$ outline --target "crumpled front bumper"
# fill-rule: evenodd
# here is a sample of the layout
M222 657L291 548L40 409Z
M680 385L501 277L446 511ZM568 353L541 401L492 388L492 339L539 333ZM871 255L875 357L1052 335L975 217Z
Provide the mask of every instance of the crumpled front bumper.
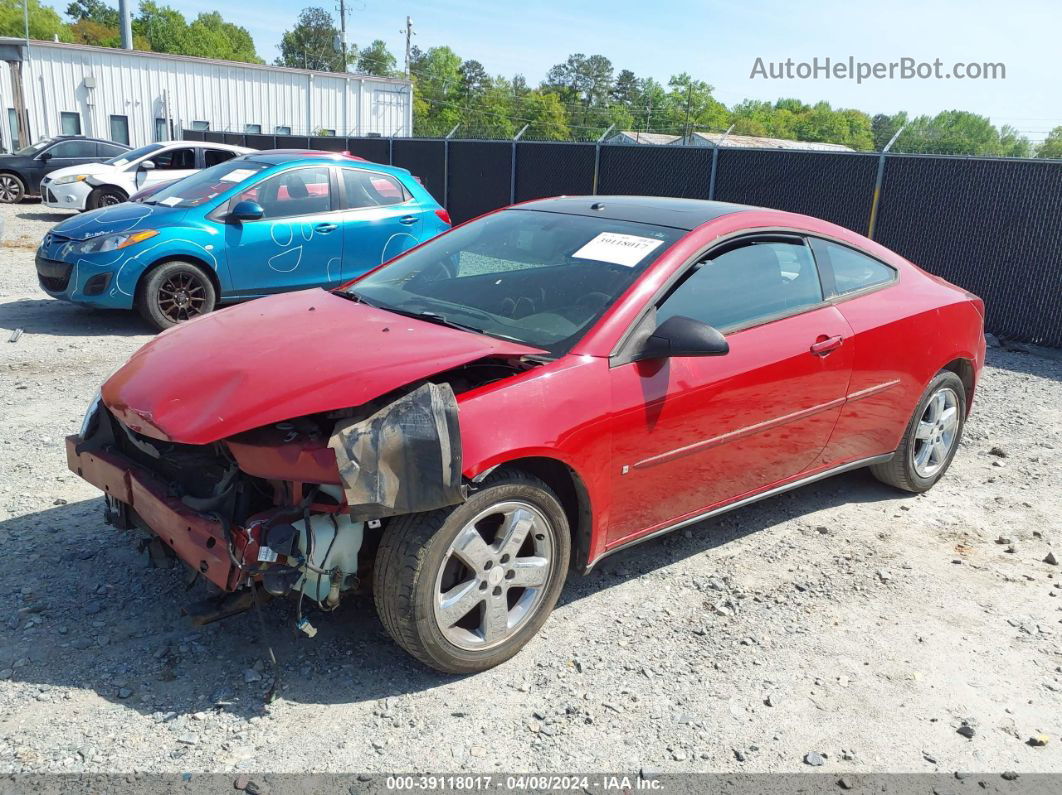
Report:
M232 562L222 522L190 509L173 496L168 495L165 485L151 474L120 454L108 451L94 450L77 451L83 440L76 434L65 437L68 465L71 470L112 498L129 506L146 526L174 551L179 558L225 592L234 590L242 577L242 572Z

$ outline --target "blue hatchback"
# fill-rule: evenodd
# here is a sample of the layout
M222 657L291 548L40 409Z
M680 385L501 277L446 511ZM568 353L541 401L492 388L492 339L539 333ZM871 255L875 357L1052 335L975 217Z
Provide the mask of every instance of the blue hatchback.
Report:
M158 190L140 203L126 203L75 216L55 226L45 237L37 253L36 265L41 286L52 297L104 308L135 309L160 330L207 312L222 304L300 288L337 286L450 228L449 215L408 171L334 153L276 150L246 155L206 169Z

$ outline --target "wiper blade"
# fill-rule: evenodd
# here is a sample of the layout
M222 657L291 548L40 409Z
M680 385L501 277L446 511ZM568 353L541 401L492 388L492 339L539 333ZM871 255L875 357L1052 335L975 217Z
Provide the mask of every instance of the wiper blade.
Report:
M483 329L456 321L449 318L444 315L432 311L418 312L387 307L385 310L396 314L442 325L461 330L480 334L484 333Z

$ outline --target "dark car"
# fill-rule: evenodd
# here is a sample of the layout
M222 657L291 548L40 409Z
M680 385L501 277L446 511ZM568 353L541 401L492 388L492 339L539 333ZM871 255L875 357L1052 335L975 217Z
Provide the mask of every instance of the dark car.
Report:
M129 150L128 146L108 140L78 136L59 136L44 139L10 154L0 154L0 202L15 203L30 195L38 195L40 182L45 175L61 168L88 163L102 162Z

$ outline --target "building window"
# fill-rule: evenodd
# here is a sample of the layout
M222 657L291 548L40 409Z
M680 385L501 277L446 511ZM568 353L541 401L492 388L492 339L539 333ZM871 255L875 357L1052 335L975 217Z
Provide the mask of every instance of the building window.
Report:
M261 134L262 128L261 124L245 124L244 129L245 134Z
M291 126L276 126L274 129L274 134L281 135L291 135Z
M60 122L61 134L66 135L81 135L81 121L80 114L76 112L60 112Z
M210 131L210 125L209 121L193 120L192 122L191 129L197 131Z
M155 137L154 141L159 142L169 140L170 136L167 121L163 118L156 118L154 121Z
M128 117L123 115L110 115L110 139L116 142L129 145L129 134Z

